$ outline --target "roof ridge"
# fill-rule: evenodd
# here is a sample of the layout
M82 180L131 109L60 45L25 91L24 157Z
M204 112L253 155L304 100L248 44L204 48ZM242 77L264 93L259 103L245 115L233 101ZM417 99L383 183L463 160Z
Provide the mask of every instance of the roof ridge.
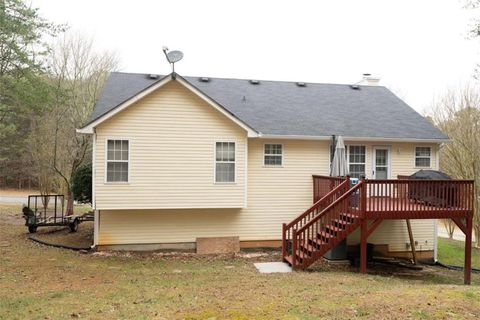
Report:
M317 82L298 81L278 80L273 80L253 78L238 78L216 77L205 76L187 75L183 75L176 73L180 76L184 78L207 78L215 80L215 79L220 80L235 80L244 81L257 80L261 82L282 83L291 83L295 84L301 82L302 82L308 85L319 85L340 86L350 86L354 85L352 82L351 84L345 83ZM155 74L161 76L165 76L164 74L150 73L126 72L117 71L113 71L110 73L124 74L129 75L127 74L136 75L143 75L147 76L151 74ZM370 86L370 85L354 84L362 87L373 87L384 88L389 89L382 85Z
M110 73L122 74L131 75L144 75L149 76L147 75L153 74L157 75L164 76L164 74L152 73L147 73L135 72L131 72L115 71L111 71Z

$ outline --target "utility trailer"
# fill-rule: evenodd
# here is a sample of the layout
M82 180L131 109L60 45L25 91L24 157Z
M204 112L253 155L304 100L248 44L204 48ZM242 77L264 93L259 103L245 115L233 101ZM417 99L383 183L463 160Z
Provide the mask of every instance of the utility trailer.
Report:
M73 215L75 214L67 215L65 213L65 206L64 195L28 195L28 202L27 206L23 208L23 216L25 219L25 225L27 226L30 233L35 233L38 227L51 226L68 226L72 232L77 232L79 223L86 221L93 221L94 217L93 212L88 212L82 215Z

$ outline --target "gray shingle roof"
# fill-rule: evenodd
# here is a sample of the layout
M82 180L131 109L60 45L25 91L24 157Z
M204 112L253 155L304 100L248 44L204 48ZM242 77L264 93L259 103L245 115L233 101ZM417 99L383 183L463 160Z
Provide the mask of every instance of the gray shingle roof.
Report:
M359 90L352 89L350 85L334 84L306 83L305 87L298 86L295 82L267 81L260 80L258 85L251 84L249 80L237 79L211 78L209 82L201 82L198 77L182 77L187 81L214 100L241 120L257 131L267 135L285 135L318 136L343 135L349 137L387 138L398 139L447 139L447 137L424 118L386 88L381 86L360 86ZM126 100L162 79L151 79L145 74L111 72L93 112L92 121L98 118Z

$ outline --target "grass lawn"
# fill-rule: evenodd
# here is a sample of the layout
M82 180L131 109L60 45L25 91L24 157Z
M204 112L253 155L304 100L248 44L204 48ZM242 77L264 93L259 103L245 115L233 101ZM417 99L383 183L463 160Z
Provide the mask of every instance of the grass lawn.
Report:
M438 238L438 260L445 264L459 266L463 267L464 263L464 242L451 239L442 238ZM475 268L480 269L480 249L476 248L472 248L472 267Z
M26 239L26 228L20 224L13 224L11 218L3 219L18 208L0 206L0 319L56 319L77 318L100 319L326 319L466 319L478 319L480 315L480 274L472 274L472 286L463 286L462 272L448 270L438 267L427 267L422 271L417 271L370 267L368 276L356 273L356 268L317 264L308 272L297 272L285 274L258 274L252 262L281 259L278 253L265 256L252 255L222 256L201 256L190 254L102 253L86 254L43 246Z

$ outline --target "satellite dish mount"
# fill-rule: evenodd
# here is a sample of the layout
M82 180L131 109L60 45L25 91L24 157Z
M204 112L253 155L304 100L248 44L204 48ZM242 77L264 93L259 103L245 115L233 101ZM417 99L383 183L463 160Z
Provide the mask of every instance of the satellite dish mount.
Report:
M179 61L183 58L183 53L180 51L167 51L169 50L168 47L164 46L163 49L163 51L165 55L168 62L169 63L171 64L172 68L172 73L175 74L175 63Z

